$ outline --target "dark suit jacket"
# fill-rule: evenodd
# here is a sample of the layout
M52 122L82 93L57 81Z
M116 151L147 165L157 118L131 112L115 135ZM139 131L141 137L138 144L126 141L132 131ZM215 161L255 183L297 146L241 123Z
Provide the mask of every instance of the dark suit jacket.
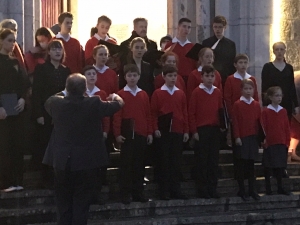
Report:
M54 127L44 158L43 163L52 166L58 170L65 170L67 162L70 167L71 171L75 171L98 168L108 164L108 158L103 139L102 124L101 122L103 117L111 116L120 109L119 103L115 101L111 102L103 102L97 97L69 96L65 97L56 95L49 98L45 104L46 111L52 116Z
M134 38L139 37L141 37L134 31L132 31L132 34L130 38L124 41L120 44L123 48L124 47L130 48L130 43ZM147 50L157 50L157 45L155 41L151 40L146 37L142 39L146 40L145 41L147 46Z
M215 68L220 74L222 78L222 79L223 86L228 76L233 74L236 70L234 66L234 59L236 55L236 48L235 43L231 40L225 37L223 37L220 41L217 46L213 51L215 56L214 64L213 64ZM213 36L209 38L204 40L203 39L202 46L207 47L211 48L218 40L216 36Z

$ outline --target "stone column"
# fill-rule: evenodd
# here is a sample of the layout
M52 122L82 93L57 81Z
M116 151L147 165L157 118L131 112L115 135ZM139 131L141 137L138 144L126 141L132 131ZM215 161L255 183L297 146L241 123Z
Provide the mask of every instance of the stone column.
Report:
M74 17L72 28L72 32L71 33L72 37L77 38L78 38L78 0L72 0L71 3L71 10L70 10Z
M202 43L203 40L211 36L210 32L211 30L211 21L210 14L211 16L210 7L210 0L196 0L196 28L197 38L197 42Z
M41 11L42 13L41 6L41 0L34 0L34 31L36 31L40 26L41 28Z
M24 0L8 0L8 18L12 18L12 19L16 20L16 21L18 25L18 32L17 41L23 49L24 41Z
M8 4L8 0L1 0L0 3L0 21L1 21L6 18L7 18L7 12Z
M35 22L35 17L34 19L35 11L35 0L26 0L24 3L24 44L24 52L29 50L34 44L34 40L35 26L34 28Z

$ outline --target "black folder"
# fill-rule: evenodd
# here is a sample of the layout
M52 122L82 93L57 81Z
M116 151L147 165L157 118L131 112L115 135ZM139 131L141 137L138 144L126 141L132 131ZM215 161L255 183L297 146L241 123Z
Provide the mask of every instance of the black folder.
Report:
M185 56L194 60L198 61L198 55L201 49L205 47L204 46L198 43L196 43Z
M172 111L171 113L169 113L162 115L158 117L158 127L159 131L164 132L171 132L172 125L173 113Z
M146 52L143 56L143 61L147 62L154 67L156 67L158 63L159 65L160 63L161 56L166 52L155 50L150 50Z
M121 135L127 139L134 139L134 129L135 123L134 119L130 118L128 119L122 119L121 126Z
M126 53L130 50L126 48L123 48L122 46L111 43L103 40L99 40L98 44L104 45L108 48L110 56L112 56L119 53Z
M1 102L3 107L6 111L7 116L11 116L20 114L15 110L15 108L18 103L18 98L16 93L11 93L13 94L2 94L1 97Z

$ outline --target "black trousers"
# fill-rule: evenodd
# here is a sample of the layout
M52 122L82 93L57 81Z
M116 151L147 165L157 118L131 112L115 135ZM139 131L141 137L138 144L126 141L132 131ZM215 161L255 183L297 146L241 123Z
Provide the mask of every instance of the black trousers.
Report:
M221 132L219 127L209 126L198 127L199 141L196 142L194 149L196 160L196 183L198 191L207 193L208 192L215 192L217 187L218 175L218 166L219 158L220 140Z
M175 133L168 133L170 132L163 133L162 131L161 137L156 140L157 142L158 152L159 164L158 168L160 169L159 182L159 186L161 194L165 194L166 192L170 192L171 194L175 194L180 192L180 181L181 175L180 162L182 153L183 145L183 134Z
M58 220L58 225L83 225L87 224L89 209L90 204L91 204L94 191L94 186L96 182L98 169L94 169L78 171L71 171L67 169L63 171L59 170L54 170L55 176L55 182L56 200Z
M23 156L24 132L24 120L22 112L20 115L7 117L5 120L0 120L0 188L3 189L12 186L22 185L23 181L23 167L24 161Z
M266 192L271 192L271 183L270 178L272 174L276 177L277 183L277 190L279 191L283 189L282 183L282 179L284 172L285 168L274 168L264 167L264 171L265 181Z
M240 159L236 159L236 170L237 180L239 187L239 189L240 193L245 194L245 190L244 183L245 178L248 178L249 191L250 195L254 190L255 192L255 182L256 180L254 172L254 160L248 159L244 159L238 158Z
M121 147L120 160L121 161L120 168L120 189L121 195L128 195L132 194L134 196L143 195L143 185L145 172L144 161L145 150L147 145L147 138L143 136L135 134L134 139L126 139L124 143L123 143Z

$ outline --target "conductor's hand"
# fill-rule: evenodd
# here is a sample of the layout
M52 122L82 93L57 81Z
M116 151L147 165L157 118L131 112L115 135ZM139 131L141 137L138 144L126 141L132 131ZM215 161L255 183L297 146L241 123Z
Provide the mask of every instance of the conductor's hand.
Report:
M125 105L124 104L124 102L122 98L118 95L114 93L112 94L111 94L107 97L107 101L118 101L121 106Z
M24 110L25 104L25 100L22 98L21 97L18 101L17 106L16 104L15 108L17 112L22 112Z
M147 138L147 144L150 145L153 143L153 136L152 135L148 135Z
M193 135L193 139L196 139L194 140L199 141L199 135L200 134L196 133Z
M187 142L189 139L189 134L188 133L184 133L183 138L183 142Z
M37 118L37 123L41 125L44 125L44 117L41 117Z
M161 132L158 130L157 129L154 133L156 138L160 138L161 136Z
M7 116L6 110L2 107L0 107L0 119L5 119Z
M123 143L125 143L123 142L127 139L121 135L116 138L117 143L121 143L119 144Z
M235 143L237 146L242 146L242 142L240 138L236 138Z

